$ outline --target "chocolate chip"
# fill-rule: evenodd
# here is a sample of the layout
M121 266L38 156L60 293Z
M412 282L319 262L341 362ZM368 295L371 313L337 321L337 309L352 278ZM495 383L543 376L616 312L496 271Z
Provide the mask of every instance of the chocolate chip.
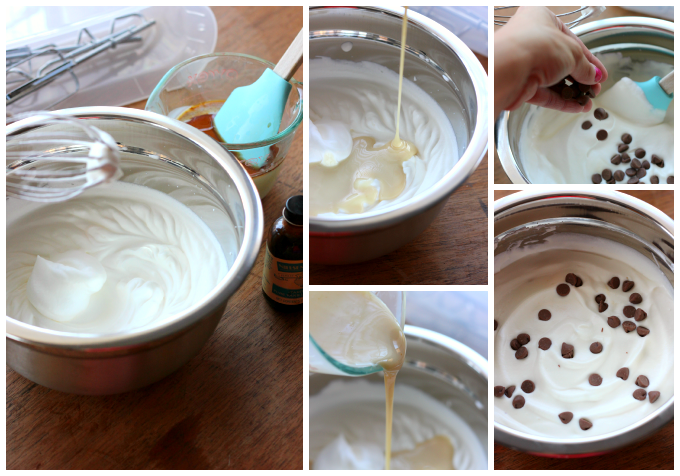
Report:
M610 160L611 163L615 165L619 165L621 162L621 155L619 154L615 154Z
M638 179L641 179L646 176L646 170L643 168L638 169L638 170L636 175Z
M574 96L574 92L570 87L566 87L562 89L560 94L563 99L568 100L572 99Z
M521 389L526 393L532 393L535 389L535 385L533 381L529 380L525 380L521 385Z
M642 166L641 162L636 158L631 161L631 168L636 169L636 170L641 168Z
M583 130L587 130L591 128L592 127L592 123L590 121L587 121L583 122L581 127L582 127Z
M582 279L578 276L572 273L570 273L566 275L565 280L568 284L570 284L575 287L579 287L583 285L583 283Z
M543 309L539 311L538 316L539 320L543 321L547 321L551 319L551 313L550 311L546 309Z
M631 159L629 155L627 153L623 153L622 155L621 153L621 159L623 163L629 163Z
M632 177L636 175L637 171L636 169L632 168L627 168L625 172L627 176Z
M595 298L595 302L599 304L605 301L606 300L606 296L603 294L597 294Z
M596 108L594 112L594 117L599 120L603 120L607 118L608 118L608 113L602 108Z
M579 421L579 425L581 429L585 431L589 429L593 426L591 422L589 420L581 418Z
M599 303L598 311L601 313L607 310L609 306L605 301Z
M672 175L667 178L667 184L674 184L674 175L673 177Z
M522 333L517 336L517 338L518 342L523 346L529 343L530 341L530 337L529 335L525 333Z
M625 381L626 380L628 379L629 373L629 368L625 367L624 367L620 369L619 369L616 374L616 377L618 377Z
M497 320L494 320L494 330L497 330L498 326L498 324Z
M588 379L589 383L593 386L600 386L603 380L602 377L598 374L591 374Z
M561 353L562 357L566 359L570 359L574 357L574 346L570 344L564 343L562 344Z
M521 348L522 346L517 339L512 339L510 345L512 349L513 350L517 350Z
M622 289L624 292L628 292L633 289L635 283L633 282L635 281L624 280L622 287Z
M649 329L645 327L640 326L638 327L637 328L637 332L639 336L643 337L647 336L650 332L650 330Z
M515 390L516 386L514 385L512 385L505 390L505 396L509 398L511 397Z
M620 285L620 279L617 277L612 277L607 284L608 284L609 287L613 289L617 289Z
M660 396L660 392L656 391L650 391L648 394L649 399L650 403L654 403L659 397Z
M639 183L639 179L635 176L631 178L626 182L629 184L637 184Z
M643 309L639 308L637 309L636 310L634 316L635 321L641 321L647 318L647 314Z
M558 415L559 418L562 423L567 424L573 419L573 413L571 412L563 412Z
M607 321L609 326L612 328L614 328L618 327L621 323L620 319L618 317L614 316L610 316Z
M502 397L504 393L505 389L505 387L503 386L495 386L494 389L494 396L497 397Z
M593 184L600 184L602 181L602 176L599 174L593 174L591 177L591 182L592 180Z
M643 160L642 163L642 167L647 170L649 170L651 166L649 161L647 160Z
M616 181L613 177L605 182L608 184L615 184L616 182Z
M629 302L633 304L639 304L643 301L642 296L638 293L632 293L629 298Z
M599 130L596 134L596 136L598 140L603 141L607 139L608 135L608 134L606 130Z
M583 106L587 105L590 100L589 97L594 97L591 92L587 93L588 94L577 98L576 100L579 104L579 105Z
M658 165L660 163L664 161L660 158L660 157L655 154L652 154L651 159L652 164Z
M525 404L525 400L523 396L519 395L513 399L512 404L515 409L519 409L523 407Z
M638 389L633 392L633 397L638 400L642 401L645 400L646 396L646 391L642 389Z
M602 174L601 174L603 179L606 181L607 181L611 180L612 176L612 171L609 169L603 169Z
M619 170L618 170L614 172L614 179L617 181L621 181L623 180L625 175L623 171Z
M516 359L520 360L526 358L528 355L528 351L526 347L521 347L520 349L516 351L515 355Z
M631 318L634 316L636 309L634 306L625 306L623 309L623 313L627 318Z
M558 285L556 289L558 295L562 296L562 297L566 296L570 293L570 289L568 285L564 283L563 283L559 285Z
M546 337L539 339L538 347L542 350L548 350L551 346L552 343L550 339Z
M629 148L629 146L625 144L619 144L617 149L619 153L626 152Z
M623 328L626 333L629 333L635 330L637 326L633 322L629 321L625 321L622 325Z
M630 144L632 141L632 136L628 133L624 133L621 137L622 142L626 144Z
M643 148L637 148L635 151L635 156L638 158L642 158L645 156L646 152Z
M601 353L603 349L603 345L599 342L594 342L590 345L590 349L591 353L596 354L597 354Z
M635 382L636 385L643 388L647 388L649 385L649 380L646 376L642 375L638 376Z
M655 175L650 177L650 182L653 184L658 184L659 182L659 177Z

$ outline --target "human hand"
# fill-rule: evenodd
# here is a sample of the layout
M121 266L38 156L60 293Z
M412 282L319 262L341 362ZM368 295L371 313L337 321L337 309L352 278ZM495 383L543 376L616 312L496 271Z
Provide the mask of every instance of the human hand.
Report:
M580 39L560 20L551 11L544 7L521 7L507 24L497 31L494 38L494 98L496 116L503 110L514 110L526 102L542 107L575 113L588 111L593 107L590 100L583 106L573 100L565 100L557 92L547 89L569 75L577 82L592 86L592 93L598 95L601 89L600 83L607 79L608 74L603 64L588 50Z

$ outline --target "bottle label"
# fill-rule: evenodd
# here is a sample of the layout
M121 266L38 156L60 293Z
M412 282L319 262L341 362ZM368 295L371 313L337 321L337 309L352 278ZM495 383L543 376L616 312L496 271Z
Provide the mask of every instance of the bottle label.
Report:
M286 305L298 305L303 303L303 260L285 260L279 259L273 256L266 245L262 285L264 292L273 300Z

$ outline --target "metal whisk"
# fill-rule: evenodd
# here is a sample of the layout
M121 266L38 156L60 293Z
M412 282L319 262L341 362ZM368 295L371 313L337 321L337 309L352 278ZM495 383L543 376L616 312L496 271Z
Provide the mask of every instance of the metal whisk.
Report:
M555 15L560 18L569 28L572 28L591 16L600 14L607 8L603 6L581 6L579 9L568 12ZM513 15L500 15L494 14L494 25L502 26L506 24ZM519 8L516 6L502 6L500 7L495 7L494 11L504 10L514 8ZM578 15L576 18L570 19L569 18L574 15Z
M85 122L69 116L45 112L23 113L11 120L22 119L6 126L6 195L27 200L41 202L56 202L66 200L79 194L88 188L104 182L115 180L121 177L119 147L110 135L89 125Z

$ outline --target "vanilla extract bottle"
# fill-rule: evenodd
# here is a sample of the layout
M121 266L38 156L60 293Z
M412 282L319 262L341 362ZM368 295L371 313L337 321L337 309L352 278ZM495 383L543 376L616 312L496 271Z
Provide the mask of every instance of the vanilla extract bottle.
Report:
M267 238L262 281L262 289L266 300L274 309L289 311L302 310L303 300L303 195L291 196L287 201L281 217L275 220L269 229Z

